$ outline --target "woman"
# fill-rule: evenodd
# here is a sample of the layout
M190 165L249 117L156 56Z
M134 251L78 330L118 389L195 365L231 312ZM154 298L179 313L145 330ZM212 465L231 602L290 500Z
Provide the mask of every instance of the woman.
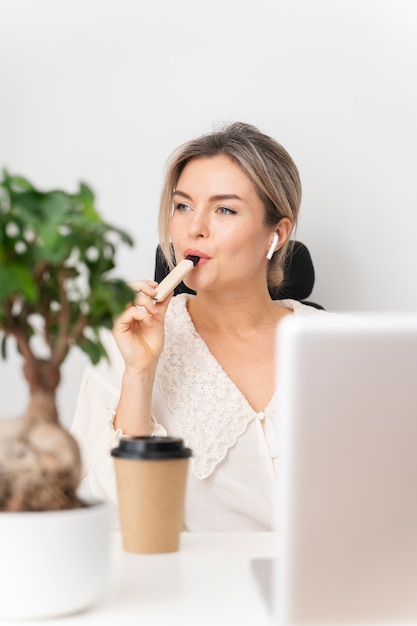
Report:
M86 469L84 483L93 494L110 498L116 506L117 497L110 449L116 445L122 435L165 434L182 437L193 452L187 490L184 528L197 531L260 531L273 529L277 484L276 427L279 416L275 368L275 339L277 326L287 315L319 313L314 309L294 301L272 301L267 287L281 283L288 240L297 221L301 197L301 184L296 166L282 146L250 125L235 123L223 129L180 146L171 158L162 195L159 220L161 241L167 259L171 261L171 244L177 262L189 255L199 256L199 261L184 281L197 295L182 294L154 302L156 282L141 280L133 284L138 298L115 322L112 336L105 338L111 362L88 368L85 374L72 430L82 446Z

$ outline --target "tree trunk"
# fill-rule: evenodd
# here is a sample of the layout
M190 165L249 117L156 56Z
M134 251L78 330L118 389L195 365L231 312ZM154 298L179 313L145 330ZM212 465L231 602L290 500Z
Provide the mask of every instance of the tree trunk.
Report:
M39 359L26 359L23 366L23 372L29 388L30 396L29 404L25 413L25 417L29 425L40 422L54 423L58 424L58 414L56 402L56 391L60 382L60 367L50 362Z
M56 401L56 390L60 381L59 369L48 362L36 360L24 363L24 373L30 389L30 401L23 416L14 420L0 420L0 511L33 511L77 508L83 505L76 494L81 474L81 460L78 444L70 434L59 425Z

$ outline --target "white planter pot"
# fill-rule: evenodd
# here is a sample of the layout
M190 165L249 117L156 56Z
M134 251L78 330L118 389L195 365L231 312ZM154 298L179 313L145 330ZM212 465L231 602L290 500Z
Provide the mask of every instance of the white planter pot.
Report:
M36 512L0 513L0 618L19 619L47 618L65 615L86 609L97 603L107 588L109 567L110 516L108 504L102 502L92 503L82 509L48 512Z

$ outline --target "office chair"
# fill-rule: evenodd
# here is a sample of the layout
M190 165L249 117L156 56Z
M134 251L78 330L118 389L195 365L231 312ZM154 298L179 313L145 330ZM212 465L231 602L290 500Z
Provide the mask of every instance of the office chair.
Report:
M310 253L305 245L298 241L292 241L289 245L286 263L284 270L284 279L282 284L278 287L270 287L269 291L272 299L293 299L314 307L318 309L325 308L316 303L306 300L310 295L314 286L315 276L314 268ZM169 272L169 268L159 245L157 246L156 252L154 280L160 282ZM182 281L174 291L174 295L181 293L187 293L194 294L195 292L189 289Z

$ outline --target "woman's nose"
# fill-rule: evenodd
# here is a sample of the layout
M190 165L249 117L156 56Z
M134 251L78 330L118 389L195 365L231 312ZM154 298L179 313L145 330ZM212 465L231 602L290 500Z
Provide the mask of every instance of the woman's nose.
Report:
M193 237L208 237L209 229L207 219L201 211L196 210L192 214L191 218L188 225L188 234Z

